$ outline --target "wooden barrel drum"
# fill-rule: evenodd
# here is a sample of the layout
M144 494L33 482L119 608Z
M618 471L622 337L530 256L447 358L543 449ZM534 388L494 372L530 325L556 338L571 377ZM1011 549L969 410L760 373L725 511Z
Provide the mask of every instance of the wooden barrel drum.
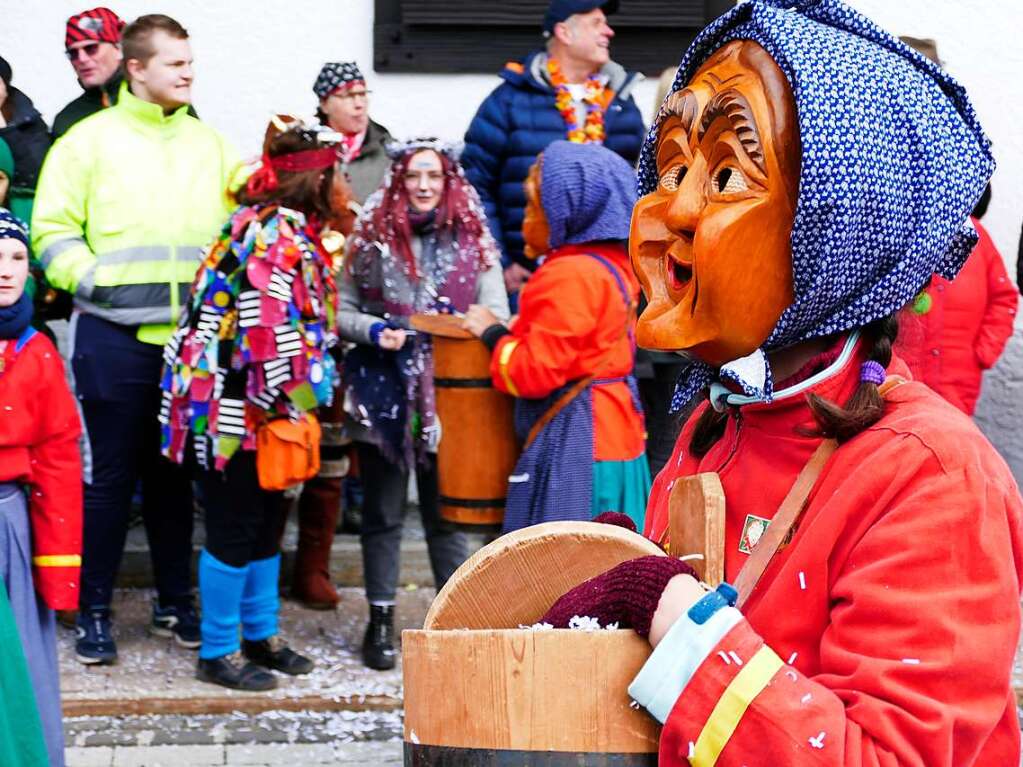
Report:
M457 523L480 525L500 525L503 519L508 480L519 454L519 448L514 431L513 413L514 399L493 388L489 371L491 355L486 346L460 326L461 320L448 315L416 315L411 322L414 329L432 335L434 352L434 379L437 413L441 426L441 437L438 449L438 477L440 512L444 518Z
M650 655L650 645L630 630L586 632L580 631L518 629L519 624L533 624L563 592L625 560L646 555L665 555L655 544L623 528L585 522L555 522L530 527L505 535L477 552L458 569L438 595L421 630L402 632L405 708L405 766L416 767L655 767L660 726L645 712L631 707L626 687Z

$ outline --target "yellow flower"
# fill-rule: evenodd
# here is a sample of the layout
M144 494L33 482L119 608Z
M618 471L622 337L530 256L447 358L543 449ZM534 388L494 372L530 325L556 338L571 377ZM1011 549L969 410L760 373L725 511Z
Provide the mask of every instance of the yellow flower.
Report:
M568 141L575 143L586 143L587 138L584 130L575 129L568 132Z

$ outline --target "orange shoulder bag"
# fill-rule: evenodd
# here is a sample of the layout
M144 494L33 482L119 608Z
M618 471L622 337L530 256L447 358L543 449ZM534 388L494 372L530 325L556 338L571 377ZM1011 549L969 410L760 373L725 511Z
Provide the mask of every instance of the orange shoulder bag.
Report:
M266 491L281 491L315 477L320 468L320 452L321 428L316 416L306 412L300 420L294 422L286 418L270 419L258 428L256 437L257 445L256 454L257 472L260 485Z

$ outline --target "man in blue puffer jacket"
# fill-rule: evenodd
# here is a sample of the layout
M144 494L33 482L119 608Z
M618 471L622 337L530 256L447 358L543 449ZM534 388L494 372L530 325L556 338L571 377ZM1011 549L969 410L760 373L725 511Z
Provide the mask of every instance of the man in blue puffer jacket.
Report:
M520 62L509 62L499 76L504 80L482 103L467 131L462 161L467 175L482 199L493 236L501 246L507 292L516 293L535 265L523 253L522 223L526 201L523 183L533 162L551 142L561 139L602 143L634 165L645 135L645 125L630 92L641 77L609 59L609 43L614 34L605 17L617 10L618 0L552 0L544 19L543 30L548 50L534 52Z

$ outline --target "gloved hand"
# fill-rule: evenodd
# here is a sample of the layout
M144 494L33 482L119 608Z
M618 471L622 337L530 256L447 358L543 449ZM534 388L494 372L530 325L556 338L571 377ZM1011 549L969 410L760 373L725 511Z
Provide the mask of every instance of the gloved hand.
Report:
M650 624L663 592L669 581L677 575L690 575L698 579L696 572L688 564L672 557L651 555L627 561L581 584L562 596L540 620L558 628L567 628L571 619L575 616L596 618L602 627L617 621L620 628L632 627L640 636L647 637L650 631Z

